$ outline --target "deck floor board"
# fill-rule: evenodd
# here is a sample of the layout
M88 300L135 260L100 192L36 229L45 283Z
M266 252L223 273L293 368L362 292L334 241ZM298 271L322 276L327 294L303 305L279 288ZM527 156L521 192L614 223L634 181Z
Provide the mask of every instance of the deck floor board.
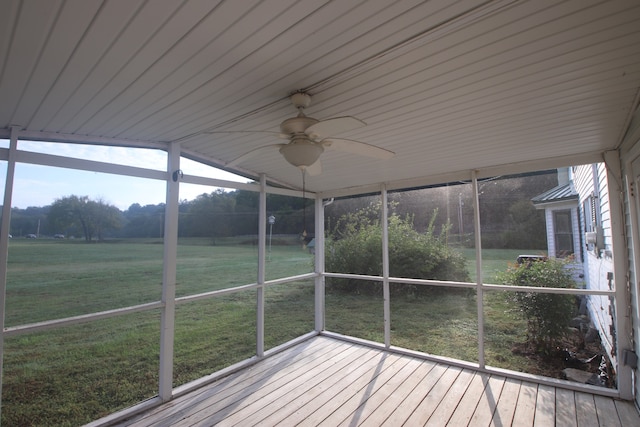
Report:
M495 410L489 426L496 427L510 426L513 422L518 397L521 385L521 381L509 378L510 379L506 379L497 402Z
M595 407L594 396L590 394L581 392L575 392L576 407L581 408L576 414L578 427L597 427L599 426L597 414Z
M479 394L479 400L476 409L471 418L470 424L476 426L490 426L501 394L504 387L506 378L502 377L493 376L488 379L485 388L483 392Z
M543 426L554 425L588 427L640 425L640 416L633 403L591 394L471 370L409 356L391 353L327 337L319 336L306 341L157 407L120 422L118 427L176 426L180 427L241 425L246 426L359 426L409 426L420 425L443 426Z

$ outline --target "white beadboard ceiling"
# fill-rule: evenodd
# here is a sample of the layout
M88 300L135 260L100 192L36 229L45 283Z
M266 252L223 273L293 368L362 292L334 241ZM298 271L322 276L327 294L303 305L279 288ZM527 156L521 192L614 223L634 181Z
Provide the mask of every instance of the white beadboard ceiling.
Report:
M390 161L328 151L322 155L323 174L306 178L309 190L322 192L557 157L597 153L618 147L632 113L637 106L640 83L640 3L636 0L528 0L435 0L427 1L405 0L226 0L2 0L0 7L0 130L19 125L30 138L144 143L149 142L179 142L185 155L220 167L257 146L282 142L268 133L243 131L277 131L280 122L297 114L287 96L300 89L314 97L306 114L319 119L352 114L368 123L366 127L337 136L366 142L398 153ZM248 160L234 168L251 177L264 172L274 182L300 188L302 175L275 151Z

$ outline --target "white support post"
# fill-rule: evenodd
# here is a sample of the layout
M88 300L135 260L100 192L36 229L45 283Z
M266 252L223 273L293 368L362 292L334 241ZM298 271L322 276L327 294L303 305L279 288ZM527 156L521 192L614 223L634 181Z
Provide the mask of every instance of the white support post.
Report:
M325 329L325 280L324 276L325 270L325 241L324 218L324 206L322 198L317 195L315 199L315 255L314 253L315 266L314 270L317 275L315 279L315 299L314 303L315 309L315 331L319 333Z
M472 173L473 194L475 234L476 260L477 307L478 335L478 362L480 370L485 368L484 335L484 296L483 287L482 264L481 231L479 197L477 177L477 173L474 169Z
M8 247L10 230L11 210L12 197L15 168L15 161L18 138L19 127L12 127L11 131L9 152L5 186L4 199L2 211L2 218L0 226L0 327L0 331L4 331L5 327L5 319L6 297L7 273ZM2 333L2 338L0 338L0 409L1 405L4 353L4 333Z
M384 341L386 349L391 347L391 324L390 295L389 272L389 249L388 242L389 238L388 227L388 196L386 186L382 184L381 191L381 199L382 207L381 212L382 236L382 257L383 291L383 304L384 326Z
M159 396L164 403L172 398L173 382L174 347L175 329L175 306L178 232L179 204L179 181L182 174L180 170L180 146L177 142L170 146L168 153L164 234L163 277L162 294L163 306L161 320L160 362L159 383Z
M609 189L609 203L611 223L615 300L615 320L617 368L617 380L618 390L622 399L633 400L633 368L623 363L623 355L625 350L633 350L632 335L632 316L630 307L631 301L631 294L628 286L630 278L628 254L626 244L624 219L623 196L624 187L618 150L605 152L604 157L607 174L607 182Z
M257 289L257 300L256 304L257 312L256 335L256 354L259 358L264 356L264 333L265 335L264 324L265 319L264 316L265 304L264 287L266 272L265 263L266 265L266 231L267 227L266 200L266 176L261 173L260 178L259 209L258 246L258 273L257 282L259 286Z

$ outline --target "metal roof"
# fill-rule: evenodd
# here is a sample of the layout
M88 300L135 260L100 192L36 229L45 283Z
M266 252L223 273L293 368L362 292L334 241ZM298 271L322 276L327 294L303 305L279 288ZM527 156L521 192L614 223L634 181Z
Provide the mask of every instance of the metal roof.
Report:
M271 135L246 131L278 131L278 123L296 114L287 97L291 92L304 89L314 97L307 114L319 119L347 115L357 116L369 125L341 135L392 150L397 155L389 160L376 160L351 154L323 153L323 174L307 178L308 190L324 192L456 172L558 158L588 158L619 146L637 106L640 83L640 3L636 0L505 0L359 1L296 0L188 1L3 0L0 18L0 137L7 137L10 126L20 126L23 138L66 141L85 141L119 144L180 143L184 155L220 166L261 145L280 142ZM231 168L251 177L264 172L270 180L299 189L302 175L275 151Z
M569 182L569 183L557 186L531 199L534 205L538 205L573 200L577 201L580 198L573 184L573 182Z

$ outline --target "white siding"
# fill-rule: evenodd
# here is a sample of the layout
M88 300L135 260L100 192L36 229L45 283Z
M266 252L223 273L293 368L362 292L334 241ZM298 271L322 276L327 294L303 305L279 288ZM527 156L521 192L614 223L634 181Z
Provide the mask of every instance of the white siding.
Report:
M585 222L583 204L590 196L595 196L600 210L600 225L603 229L604 239L604 245L601 249L592 246L590 251L584 242L584 259L585 281L587 289L602 290L609 290L613 282L608 280L608 274L613 274L614 269L611 248L611 220L609 206L609 196L606 178L606 170L604 163L596 164L596 173L594 178L593 165L585 165L574 167L574 184L579 195L581 235L584 233L583 226ZM614 364L616 364L615 345L615 337L612 333L613 317L615 308L609 301L609 297L597 296L589 296L587 305L592 322L599 331L603 346Z

